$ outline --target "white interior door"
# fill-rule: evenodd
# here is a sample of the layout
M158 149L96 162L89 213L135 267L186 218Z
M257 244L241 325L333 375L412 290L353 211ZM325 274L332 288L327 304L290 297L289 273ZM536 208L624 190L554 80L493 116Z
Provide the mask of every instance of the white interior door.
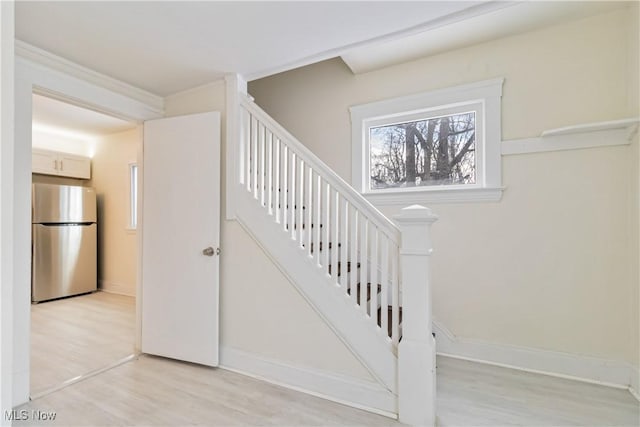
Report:
M220 115L217 111L199 114L147 121L144 125L142 272L142 321L141 352L212 366L218 365L218 333L219 239L220 215Z

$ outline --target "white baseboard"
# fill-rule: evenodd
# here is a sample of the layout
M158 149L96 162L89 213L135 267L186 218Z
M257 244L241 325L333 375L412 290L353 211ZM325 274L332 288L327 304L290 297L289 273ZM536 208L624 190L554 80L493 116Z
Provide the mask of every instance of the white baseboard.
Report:
M111 281L99 280L99 290L104 292L122 295L134 297L136 296L136 291L135 293L136 286L112 282Z
M436 350L438 355L446 356L553 376L598 384L617 388L638 390L638 370L628 363L573 354L486 342L454 336L449 330L440 323L434 320L433 327L436 334Z
M225 369L329 400L352 407L365 410L396 419L397 415L397 404L395 395L376 382L347 377L336 374L304 367L295 366L282 362L265 358L239 350L227 347L220 347L220 367Z
M631 379L629 387L629 390L634 397L640 402L640 368L634 366L630 366L631 374Z

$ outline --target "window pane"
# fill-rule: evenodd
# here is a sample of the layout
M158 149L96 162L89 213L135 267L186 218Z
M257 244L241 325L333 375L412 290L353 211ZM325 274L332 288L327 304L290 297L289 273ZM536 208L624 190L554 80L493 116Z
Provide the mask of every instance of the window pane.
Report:
M476 184L475 131L475 112L468 112L440 117L370 128L369 142L370 146L370 189L400 188L420 186Z

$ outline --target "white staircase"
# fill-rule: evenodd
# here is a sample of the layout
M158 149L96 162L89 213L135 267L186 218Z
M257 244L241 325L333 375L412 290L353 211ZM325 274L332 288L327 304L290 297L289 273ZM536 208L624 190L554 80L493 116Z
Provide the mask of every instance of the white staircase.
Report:
M246 94L238 93L235 111L230 112L236 119L227 121L236 125L235 179L227 188L233 195L236 218L266 251L319 314L392 397L395 405L385 411L399 413L404 408L400 391L426 393L423 404L421 396L412 396L407 402L417 401L418 406L430 407L427 414L422 407L413 417L411 408L400 414L400 419L413 424L432 424L433 402L435 398L434 351L429 307L422 313L408 313L415 323L425 325L402 332L402 305L406 314L411 302L403 304L400 299L400 270L406 263L401 254L403 234L400 229L255 104ZM404 271L404 298L410 297L409 281L428 289L428 257L431 252L426 234L424 246L420 241L409 252L424 262L407 268L419 276L409 280L408 271ZM435 218L427 208L411 210L397 219L411 226L421 225L426 232ZM406 366L400 368L403 358L398 356L406 342L409 359ZM399 377L399 372L410 372L414 369L430 371L426 376L417 372L404 379ZM426 299L413 305L430 305L430 293L419 292ZM414 356L424 354L424 361Z

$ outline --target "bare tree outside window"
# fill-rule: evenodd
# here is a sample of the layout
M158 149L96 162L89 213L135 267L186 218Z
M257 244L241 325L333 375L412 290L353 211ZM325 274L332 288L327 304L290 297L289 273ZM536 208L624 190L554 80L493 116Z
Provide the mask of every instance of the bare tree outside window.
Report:
M441 185L476 184L475 132L475 111L403 123L374 127L370 128L370 188L374 190L378 189Z

